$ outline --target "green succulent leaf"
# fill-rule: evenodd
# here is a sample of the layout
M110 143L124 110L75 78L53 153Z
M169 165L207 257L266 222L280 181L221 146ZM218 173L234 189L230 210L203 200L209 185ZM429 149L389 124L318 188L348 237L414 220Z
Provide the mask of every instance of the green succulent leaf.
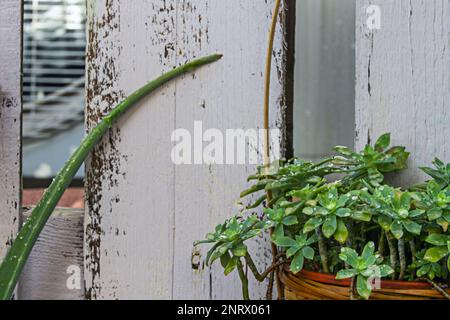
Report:
M417 275L418 277L422 277L426 275L430 272L431 268L431 264L426 264L424 265L417 270Z
M430 262L434 263L438 262L446 256L449 252L448 247L446 246L437 246L439 247L434 247L427 250L425 254L424 259Z
M311 260L314 258L315 253L313 248L309 246L307 246L302 249L302 253L305 258Z
M397 220L394 220L390 227L391 234L392 233L396 239L400 239L402 238L404 233L403 231L403 227L401 222Z
M374 168L370 168L368 171L370 183L371 181L373 185L378 185L383 182L384 178L383 174L381 172Z
M335 215L330 215L332 216L327 217L324 222L322 226L322 231L324 235L327 238L331 238L329 237L333 236L336 231L337 227L337 219Z
M392 223L392 219L389 217L385 215L380 215L378 218L378 222L381 227L386 231L390 231Z
M220 262L223 268L227 268L226 267L230 261L231 259L230 253L226 252L224 253L220 256Z
M339 258L343 261L347 263L353 267L353 268L357 268L358 259L358 255L356 251L353 249L346 247L341 249L341 253L339 254Z
M370 222L372 218L372 216L369 212L365 212L357 211L352 213L351 217L355 220L366 222Z
M375 244L371 241L366 244L361 255L362 258L367 261L373 255L375 251Z
M443 210L439 208L433 208L427 211L427 216L430 221L432 221L437 220L437 219L442 217L443 213Z
M307 233L312 231L319 227L322 223L323 221L321 218L317 217L312 217L314 218L310 218L305 224L303 230L304 233Z
M406 193L402 193L400 197L400 205L401 209L403 209L407 211L409 211L411 204L411 197L409 193L405 192ZM405 215L408 216L408 215L409 214Z
M447 260L447 267L450 272L450 255Z
M287 226L291 226L297 224L298 224L298 220L296 216L288 216L284 218L283 219L283 224Z
M242 243L236 246L231 250L234 256L241 257L242 257L246 256L247 252L247 246L244 244Z
M369 299L372 291L372 289L369 285L368 280L367 278L361 275L358 275L357 277L356 288L359 295L363 298L367 300Z
M229 274L236 268L237 264L239 258L235 256L236 257L230 258L228 262L224 269L224 274L227 275Z
M381 277L385 277L393 273L394 273L394 269L391 267L387 265L383 265L379 266L380 275Z
M206 265L210 265L211 263L211 257L215 251L219 246L223 245L223 242L216 242L218 243L214 244L212 248L208 251L206 256L205 259Z
M341 217L343 218L348 217L351 215L351 210L347 208L338 208L340 209L336 210L336 216Z
M335 234L334 232L334 237L338 242L342 244L345 243L348 237L349 233L347 228L343 220L344 219L338 219L337 222L337 228Z
M290 267L290 271L295 274L296 274L302 270L303 268L304 262L304 258L302 254L301 253L297 253L292 260Z
M273 241L278 238L280 238L284 236L284 228L283 224L277 224L274 229L271 237L272 241Z
M293 256L299 251L303 248L302 247L298 245L297 245L290 247L286 252L286 257L289 258Z
M413 221L409 220L403 220L402 223L405 229L409 232L415 235L420 235L421 233L422 226L419 224Z
M335 151L345 156L352 156L353 152L350 148L343 146L337 146L333 148Z
M442 234L438 234L436 233L428 236L425 240L428 243L437 246L446 246L448 241L450 240L450 236Z
M344 279L351 278L357 275L358 274L357 270L353 269L342 269L344 270L340 270L336 275L336 279L341 280L339 279Z
M297 245L297 243L294 239L287 237L283 237L285 236L277 238L274 241L275 244L280 247L292 247Z
M385 149L389 147L391 139L391 134L389 133L385 133L379 137L375 144L375 150L379 152L381 152L385 150Z

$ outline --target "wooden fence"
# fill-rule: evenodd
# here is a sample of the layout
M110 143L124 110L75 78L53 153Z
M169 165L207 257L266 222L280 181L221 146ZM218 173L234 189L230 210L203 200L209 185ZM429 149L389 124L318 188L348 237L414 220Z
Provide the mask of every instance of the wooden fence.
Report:
M205 248L194 251L191 244L224 218L236 213L234 204L239 192L246 187L245 179L255 166L199 165L175 166L170 159L171 133L176 128L192 129L194 121L201 120L205 128L261 128L264 54L273 1L251 0L210 1L202 0L113 0L87 0L88 24L86 103L86 129L91 129L107 111L135 88L158 75L192 58L214 52L224 53L223 60L164 87L130 113L112 129L87 161L86 182L86 209L84 213L58 210L46 228L26 267L18 289L18 298L115 299L240 299L240 284L236 277L225 278L220 268L203 266ZM410 164L414 172L402 180L414 181L419 178L417 167L429 163L433 154L448 161L450 149L445 143L450 134L448 100L450 96L450 0L357 0L356 19L356 143L358 147L385 131L393 132L394 142L407 145L414 155ZM21 211L21 146L21 6L18 0L1 0L0 8L0 256L5 253L23 219ZM295 0L285 0L275 42L271 105L271 126L282 129L284 142L291 140L293 33ZM254 246L261 268L269 261L266 240L261 238ZM264 285L251 283L252 298L263 298ZM289 144L282 144L282 150L289 148ZM77 276L81 277L81 285L77 285Z

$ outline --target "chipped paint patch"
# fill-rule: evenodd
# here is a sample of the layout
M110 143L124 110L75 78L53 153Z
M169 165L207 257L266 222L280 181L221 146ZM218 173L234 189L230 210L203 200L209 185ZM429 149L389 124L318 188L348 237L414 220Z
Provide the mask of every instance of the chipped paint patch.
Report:
M114 62L120 54L121 48L114 35L120 27L120 1L105 0L104 12L97 16L95 9L96 1L88 1L88 26L86 103L86 127L89 132L108 112L124 98L122 90L116 90L116 82L120 72ZM117 177L121 172L121 157L118 146L121 140L119 128L111 128L105 137L95 148L87 160L86 183L86 206L88 213L85 223L85 230L86 242L85 247L86 299L95 299L100 296L102 287L99 279L101 270L101 240L104 233L102 229L102 205L104 205L103 194L107 189L117 186L119 182ZM120 201L119 196L113 201ZM112 206L110 201L109 206L112 212Z

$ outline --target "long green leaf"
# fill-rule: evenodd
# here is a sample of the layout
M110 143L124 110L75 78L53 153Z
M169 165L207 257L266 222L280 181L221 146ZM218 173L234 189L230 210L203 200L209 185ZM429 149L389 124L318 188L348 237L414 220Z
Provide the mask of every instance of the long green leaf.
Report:
M0 300L9 299L13 292L18 279L32 249L39 235L60 199L76 173L90 152L105 133L119 117L143 98L147 95L171 80L194 70L199 67L217 61L223 56L219 54L216 54L194 60L184 65L174 69L162 75L136 91L118 105L87 135L78 148L69 159L48 188L17 236L13 244L0 267Z

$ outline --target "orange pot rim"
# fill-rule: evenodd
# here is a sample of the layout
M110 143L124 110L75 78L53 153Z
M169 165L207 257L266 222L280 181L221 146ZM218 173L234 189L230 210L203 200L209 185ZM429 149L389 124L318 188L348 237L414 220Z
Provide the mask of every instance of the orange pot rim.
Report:
M335 275L306 270L302 270L302 271L295 275L296 277L300 277L322 283L327 284L349 287L351 284L351 279L345 279L339 280L335 278ZM381 289L396 289L400 290L415 289L430 289L431 285L426 282L411 281L389 280L381 280ZM289 270L287 266L285 266L284 271L292 274Z

